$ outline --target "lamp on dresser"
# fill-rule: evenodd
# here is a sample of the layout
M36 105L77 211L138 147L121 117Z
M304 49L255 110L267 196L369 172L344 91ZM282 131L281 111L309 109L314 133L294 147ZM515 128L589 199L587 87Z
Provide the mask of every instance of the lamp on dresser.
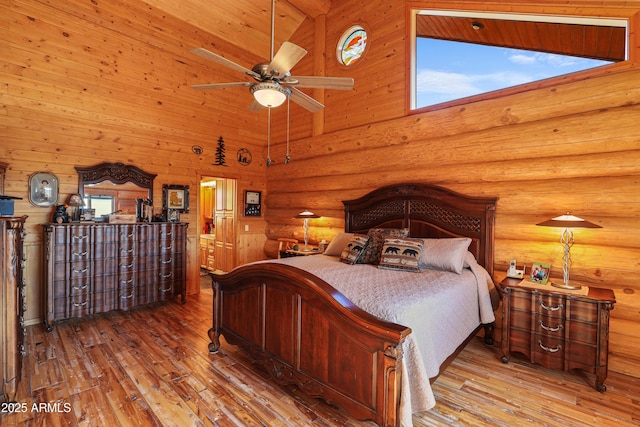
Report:
M581 289L580 285L570 284L569 277L571 262L570 250L574 243L574 237L572 228L603 228L599 225L595 224L573 215L568 212L565 214L537 224L539 226L555 227L564 229L562 233L560 241L563 247L563 284L552 282L552 285L560 288L574 290Z
M312 212L308 210L304 210L304 211L295 216L294 218L303 218L304 220L304 239L305 245L303 250L306 251L310 251L308 244L309 221L310 218L320 218L320 216L315 214Z
M79 194L71 194L69 197L67 204L70 206L75 208L73 212L72 219L73 222L78 222L80 219L80 207L84 207L84 203L81 195Z

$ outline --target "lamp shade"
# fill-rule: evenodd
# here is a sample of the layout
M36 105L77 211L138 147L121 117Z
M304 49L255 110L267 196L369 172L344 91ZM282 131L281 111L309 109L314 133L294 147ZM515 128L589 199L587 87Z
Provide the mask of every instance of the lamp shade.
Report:
M564 228L602 228L602 226L592 223L581 218L570 214L568 211L566 214L547 220L537 224L538 226L542 226Z
M84 203L80 194L73 194L69 196L69 199L67 204L70 206L76 206L74 207L84 206Z
M274 82L262 82L252 86L250 90L257 102L265 107L277 107L283 104L291 92L289 88L285 88Z
M311 218L320 218L320 215L315 214L312 212L308 210L303 210L305 211L301 212L294 217L295 218L304 218L302 219Z

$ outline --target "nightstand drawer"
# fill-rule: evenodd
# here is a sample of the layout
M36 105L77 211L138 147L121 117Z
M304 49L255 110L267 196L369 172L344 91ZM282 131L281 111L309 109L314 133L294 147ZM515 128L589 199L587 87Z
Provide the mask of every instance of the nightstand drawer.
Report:
M565 324L564 319L552 316L535 315L534 330L535 334L543 335L551 337L559 338L563 338L565 334Z
M534 307L535 313L551 317L560 318L564 319L565 315L565 311L566 305L565 298L561 296L554 295L536 294L534 301Z
M563 369L564 365L565 351L564 341L561 339L556 339L536 334L533 337L533 352L531 356L532 362L542 364L542 365L552 369Z

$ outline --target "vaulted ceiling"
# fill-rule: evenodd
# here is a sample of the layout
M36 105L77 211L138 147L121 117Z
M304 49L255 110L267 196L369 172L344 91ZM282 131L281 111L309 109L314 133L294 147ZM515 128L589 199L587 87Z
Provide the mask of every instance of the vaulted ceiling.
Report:
M212 33L229 43L264 58L269 57L271 32L271 0L143 0L148 4L203 30ZM277 0L275 6L275 50L297 30L307 17L313 19L320 15L326 14L331 6L331 0Z

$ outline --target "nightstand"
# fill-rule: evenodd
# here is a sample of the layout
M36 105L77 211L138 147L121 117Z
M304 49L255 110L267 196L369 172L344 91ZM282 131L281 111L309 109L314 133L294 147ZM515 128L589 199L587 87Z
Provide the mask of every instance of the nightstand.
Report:
M280 257L282 258L291 257L302 256L317 255L323 253L318 250L318 248L311 248L309 251L289 249L289 250L280 251Z
M505 278L499 285L502 296L502 362L508 363L510 354L515 352L525 355L531 363L536 363L548 368L565 370L580 369L595 374L595 389L604 393L608 367L609 315L616 301L613 290L586 286L579 290L565 290L547 285L539 285L520 279Z

